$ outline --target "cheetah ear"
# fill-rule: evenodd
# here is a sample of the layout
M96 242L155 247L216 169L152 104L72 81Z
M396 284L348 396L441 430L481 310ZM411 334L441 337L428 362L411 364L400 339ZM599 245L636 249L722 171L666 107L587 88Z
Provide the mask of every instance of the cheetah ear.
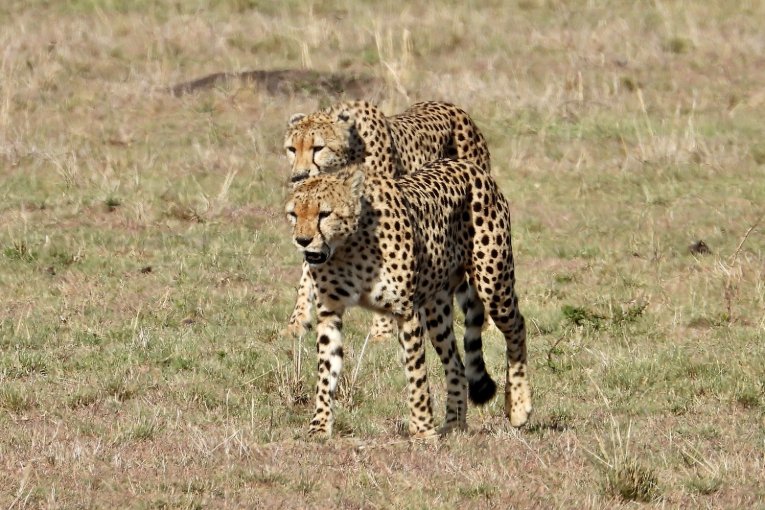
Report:
M358 167L351 175L346 181L346 183L349 187L350 195L355 199L360 200L363 194L364 189L364 185L365 175L362 169Z
M288 123L288 127L291 127L298 123L301 120L306 117L306 114L302 113L294 113L289 119Z

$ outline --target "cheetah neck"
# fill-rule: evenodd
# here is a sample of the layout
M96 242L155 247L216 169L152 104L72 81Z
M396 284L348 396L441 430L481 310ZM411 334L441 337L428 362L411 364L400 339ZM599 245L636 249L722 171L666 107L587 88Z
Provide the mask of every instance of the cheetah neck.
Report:
M400 172L400 165L396 156L396 151L388 118L384 114L379 108L369 103L361 101L354 101L337 104L332 110L348 112L354 119L354 133L352 133L351 152L351 157L361 159L368 175L397 176Z

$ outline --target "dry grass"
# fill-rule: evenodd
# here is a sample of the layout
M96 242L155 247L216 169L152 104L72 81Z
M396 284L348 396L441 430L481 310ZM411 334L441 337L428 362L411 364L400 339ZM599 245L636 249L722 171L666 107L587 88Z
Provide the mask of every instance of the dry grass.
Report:
M641 499L662 507L744 508L762 504L765 418L765 208L763 117L765 110L765 11L759 2L564 2L551 0L469 3L274 2L226 0L168 3L86 0L55 2L11 0L0 6L0 445L0 506L11 508L391 507L400 508L508 507L619 508ZM488 138L498 179L513 205L519 291L528 321L535 414L528 428L516 432L505 423L499 401L469 412L470 431L430 445L409 444L404 435L404 383L394 344L363 346L369 315L354 312L348 321L347 361L335 439L325 443L306 440L313 381L313 338L294 343L277 335L289 314L300 266L281 213L287 170L280 146L286 118L335 100L332 88L231 79L176 97L167 88L210 74L309 68L329 78L345 74L391 114L421 99L447 99L470 111ZM492 374L501 374L502 341L491 331L486 349ZM441 370L434 355L429 361L438 410L444 407ZM689 246L701 239L712 253L692 253Z

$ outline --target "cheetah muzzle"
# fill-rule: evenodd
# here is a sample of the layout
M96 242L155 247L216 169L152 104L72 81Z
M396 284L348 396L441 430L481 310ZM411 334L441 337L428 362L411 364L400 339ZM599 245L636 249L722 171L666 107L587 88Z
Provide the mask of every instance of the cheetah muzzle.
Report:
M318 243L311 237L305 237L299 236L294 239L295 244L302 253L305 260L309 265L314 266L324 264L331 257L331 248L325 243L318 239ZM311 245L315 245L318 244L318 247Z
M322 251L323 252L304 251L304 258L307 263L312 266L317 266L325 263L329 259L329 255Z

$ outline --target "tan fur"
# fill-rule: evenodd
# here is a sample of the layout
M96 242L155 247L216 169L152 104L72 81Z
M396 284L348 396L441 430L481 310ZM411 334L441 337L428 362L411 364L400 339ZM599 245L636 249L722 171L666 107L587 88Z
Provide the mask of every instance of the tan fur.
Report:
M404 351L410 415L409 433L424 438L435 433L426 373L423 325L443 363L447 382L447 410L443 430L465 429L467 398L481 404L494 396L495 384L485 371L480 334L486 310L505 337L507 346L505 411L513 427L525 424L531 411L531 396L528 384L524 320L518 309L510 234L509 206L490 175L472 162L454 160L443 160L427 164L415 173L398 178L382 175L365 175L366 168L359 166L307 179L295 187L285 210L293 226L293 240L306 259L311 279L315 283L319 323L317 330L318 372L315 412L310 427L311 434L331 434L333 418L332 403L342 367L342 317L346 308L358 305L394 318L399 329L399 340ZM452 322L452 296L460 287L467 298L463 304L466 320L465 342L467 374L456 347Z
M431 101L416 103L401 114L387 117L374 105L359 100L335 104L323 111L308 115L296 114L291 117L284 139L284 147L291 165L291 180L294 184L310 176L335 171L355 163L362 163L365 173L395 176L411 173L428 162L451 157L472 161L488 174L490 170L490 157L485 139L469 115L461 109L448 103ZM295 306L285 333L296 336L303 335L311 325L311 304L314 295L311 281L304 265ZM391 321L376 316L371 334L374 339L386 338L396 329Z

